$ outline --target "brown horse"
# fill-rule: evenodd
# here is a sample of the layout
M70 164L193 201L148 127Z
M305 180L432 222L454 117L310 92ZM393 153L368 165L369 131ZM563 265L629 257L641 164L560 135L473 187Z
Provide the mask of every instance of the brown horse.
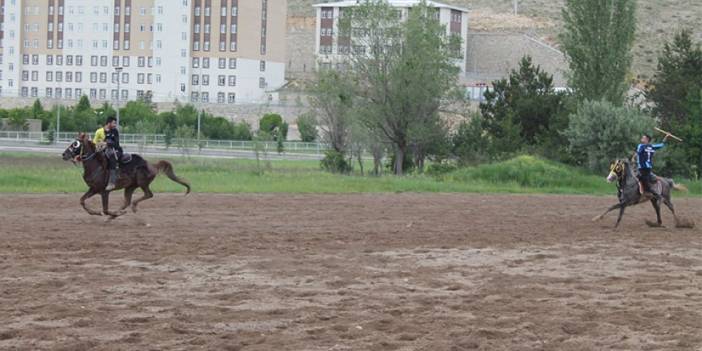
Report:
M85 133L81 133L76 139L63 153L63 159L67 161L79 162L83 164L84 172L83 179L90 189L80 198L80 204L89 214L100 216L104 214L113 219L126 213L125 209L131 205L132 211L136 213L138 204L142 201L152 198L153 194L149 186L158 174L163 173L170 179L186 187L186 195L190 193L191 188L189 182L176 176L171 163L167 161L160 161L153 166L138 155L132 155L131 161L120 166L118 178L115 190L124 189L124 204L118 212L109 211L109 197L110 191L105 190L108 183L107 161L103 153L97 150L96 146ZM86 200L97 194L101 195L103 208L102 212L92 210L86 206ZM144 195L132 203L132 195L137 188L141 188Z

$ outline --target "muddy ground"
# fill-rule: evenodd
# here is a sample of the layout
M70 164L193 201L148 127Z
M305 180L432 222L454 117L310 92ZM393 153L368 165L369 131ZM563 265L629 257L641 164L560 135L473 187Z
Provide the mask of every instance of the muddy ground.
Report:
M143 204L139 216L127 215L108 224L79 210L77 195L0 195L0 350L504 350L700 350L702 346L702 232L698 229L674 229L670 213L663 216L668 228L648 228L643 221L653 214L649 205L629 210L618 232L613 230L614 215L594 224L590 219L614 201L613 197L428 194L336 195L195 195L188 198L160 194ZM701 222L702 200L676 199L679 211Z

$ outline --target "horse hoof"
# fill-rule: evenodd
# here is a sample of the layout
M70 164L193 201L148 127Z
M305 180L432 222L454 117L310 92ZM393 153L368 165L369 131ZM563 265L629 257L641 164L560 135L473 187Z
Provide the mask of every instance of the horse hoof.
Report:
M654 228L658 228L663 227L662 224L663 223L659 223L646 220L645 223L650 227Z
M597 216L591 219L593 220L591 221L596 222L602 219L602 216Z

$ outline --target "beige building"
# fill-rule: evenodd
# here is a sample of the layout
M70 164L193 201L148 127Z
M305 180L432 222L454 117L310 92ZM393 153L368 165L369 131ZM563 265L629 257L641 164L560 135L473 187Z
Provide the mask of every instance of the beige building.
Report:
M359 2L355 0L343 0L343 1L323 3L313 5L316 10L315 47L315 54L318 66L322 68L330 68L343 65L349 52L366 52L366 48L361 45L355 45L352 37L339 37L339 18L343 16L344 10L358 6ZM460 68L461 73L465 72L467 56L466 46L468 31L468 9L432 1L427 1L427 5L435 9L437 18L441 24L445 26L447 35L460 37L462 42L455 61L456 66ZM420 0L387 0L388 4L397 9L398 14L403 20L408 17L410 9L419 4ZM360 28L354 30L351 36L364 35L364 29Z
M124 101L147 96L157 102L187 101L225 104L266 102L276 98L274 91L284 84L285 70L286 0L0 0L0 96L12 98L21 97L34 98L77 99L84 94L97 101Z

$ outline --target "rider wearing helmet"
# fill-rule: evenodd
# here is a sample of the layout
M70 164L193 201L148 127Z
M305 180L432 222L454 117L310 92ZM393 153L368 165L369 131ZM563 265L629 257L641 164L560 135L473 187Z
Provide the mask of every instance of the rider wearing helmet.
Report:
M109 183L105 190L110 191L116 187L117 176L119 164L119 160L121 159L123 152L119 142L119 134L115 117L108 117L105 123L104 127L99 128L96 132L93 142L97 145L104 143L105 150L104 151L108 163L109 177Z
M655 144L651 144L652 137L645 133L641 138L641 142L637 147L635 154L639 172L639 188L641 195L646 191L651 192L657 199L661 195L656 193L651 189L651 184L655 181L652 173L653 163L653 158L655 151L664 147L669 135L665 136L662 143Z

